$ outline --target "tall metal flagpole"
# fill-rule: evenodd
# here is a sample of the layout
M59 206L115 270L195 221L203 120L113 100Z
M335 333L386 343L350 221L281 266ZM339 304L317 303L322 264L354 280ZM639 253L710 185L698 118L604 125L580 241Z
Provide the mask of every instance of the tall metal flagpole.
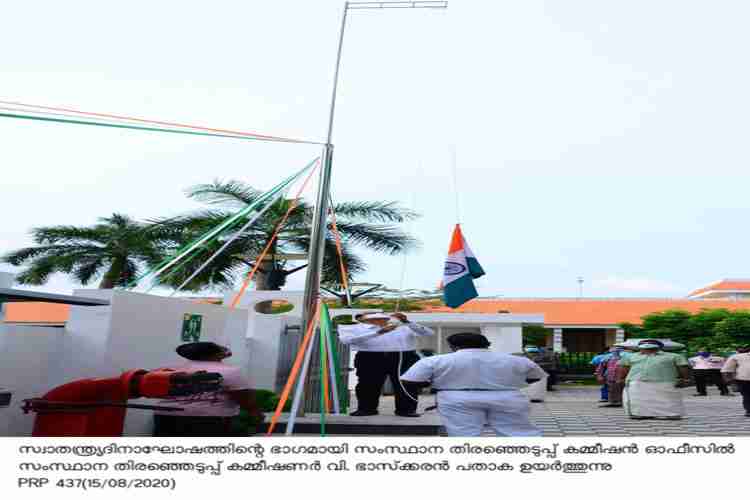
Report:
M309 316L315 308L319 293L323 261L325 235L327 228L326 220L328 208L333 152L332 135L338 80L347 15L349 9L374 9L378 10L392 8L447 8L447 1L409 1L377 2L353 2L345 1L340 30L329 113L327 133L323 153L314 214L308 261L308 268L303 299L302 332L306 331L308 323L315 320ZM298 414L304 414L304 404Z
M326 140L323 151L316 203L313 218L313 225L310 243L308 266L303 301L302 331L306 331L307 325L310 320L310 312L314 310L318 298L320 283L320 276L322 272L324 242L327 226L326 221L328 206L332 165L333 146L331 142L338 81L344 35L349 2L345 2L340 31L334 76Z

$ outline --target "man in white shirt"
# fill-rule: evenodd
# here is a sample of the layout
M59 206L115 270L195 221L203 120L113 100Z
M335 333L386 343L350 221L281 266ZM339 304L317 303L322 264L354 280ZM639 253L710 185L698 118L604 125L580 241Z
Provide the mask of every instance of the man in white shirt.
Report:
M401 378L414 383L431 383L433 389L437 390L438 411L449 436L480 436L485 425L489 425L498 436L541 436L541 431L529 421L529 400L519 389L527 383L544 379L548 374L528 358L489 351L490 342L483 335L471 333L459 333L446 338L454 353L423 358L409 369Z
M688 361L693 371L693 375L696 385L697 393L693 396L707 396L707 385L716 384L719 389L722 396L731 396L727 386L722 377L720 371L724 364L726 359L718 355L714 355L705 348L701 348L695 357L688 358Z
M192 374L198 372L217 373L222 376L222 390L214 393L201 393L190 396L172 397L160 402L161 406L176 406L184 410L179 412L154 412L154 436L163 437L189 436L194 437L215 437L232 436L232 419L238 415L241 408L247 410L251 416L262 417L255 400L255 392L250 386L250 382L243 376L239 367L221 362L232 355L231 349L211 342L197 342L180 345L177 349L177 353L188 361L172 368L179 372Z
M354 361L358 381L355 391L358 402L357 410L351 416L364 416L377 415L380 395L386 378L390 378L394 388L396 415L406 417L418 417L417 411L418 397L415 387L401 382L400 375L418 361L419 357L416 353L416 336L431 336L435 333L429 328L410 322L405 314L395 313L390 316L380 313L370 313L357 316L358 325L340 325L338 329L339 340L357 351Z
M750 344L737 348L737 354L731 355L721 370L727 383L732 383L736 384L742 396L742 401L746 417L750 417Z

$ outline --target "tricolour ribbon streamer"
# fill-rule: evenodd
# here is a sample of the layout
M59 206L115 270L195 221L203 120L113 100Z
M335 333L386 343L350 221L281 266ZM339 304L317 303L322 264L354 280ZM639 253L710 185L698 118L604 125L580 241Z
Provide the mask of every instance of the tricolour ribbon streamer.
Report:
M321 317L320 322L322 335L325 337L327 349L329 353L330 362L328 366L330 372L331 388L333 403L333 409L335 414L341 414L340 396L341 392L340 385L340 373L338 365L337 354L333 344L333 329L329 311L327 305L323 303L321 306Z
M231 236L229 240L221 247L178 287L170 296L174 295L180 291L198 275L204 269L230 245L239 237L253 224L269 209L274 205L278 199L285 195L285 191L282 190L277 193L272 200L268 202L266 206L245 223L235 234Z
M281 220L277 225L274 232L260 255L256 260L256 263L246 277L240 289L231 302L230 308L235 308L239 302L242 296L245 292L261 263L286 222L291 213L296 207L299 201L300 196L312 177L313 174L320 164L316 159L316 164L298 191L285 214Z
M297 179L307 170L317 163L318 159L315 159L301 170L283 181L278 185L269 191L263 194L252 203L229 218L219 225L188 245L186 249L181 251L166 264L158 266L137 279L136 284L149 276L153 280L166 270L184 258L194 250L204 243L213 239L225 230L232 226L266 200L285 188Z
M282 393L278 404L268 429L267 435L271 435L279 419L285 405L288 400L290 392L302 364L308 345L312 343L310 341L315 325L315 321L310 321L301 343L290 373ZM312 316L314 317L315 311Z
M292 406L288 422L285 431L286 436L292 435L298 411L303 398L303 396L307 374L311 358L314 341L317 330L314 327L312 337L313 341L309 343L306 351L304 360L299 379L298 379ZM310 316L310 321L312 324L316 324L319 318L320 306L320 300L316 305L316 313L314 316Z

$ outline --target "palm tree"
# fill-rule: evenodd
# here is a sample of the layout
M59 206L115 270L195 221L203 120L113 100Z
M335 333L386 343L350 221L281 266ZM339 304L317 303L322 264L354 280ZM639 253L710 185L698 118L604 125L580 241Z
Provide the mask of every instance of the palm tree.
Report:
M91 227L59 226L33 228L31 232L35 246L20 249L2 256L1 261L16 266L29 264L28 268L17 276L17 281L22 284L39 285L46 283L51 275L58 272L69 274L78 282L85 285L103 275L99 288L129 287L141 267L154 265L162 261L174 247L179 238L172 228L164 225L138 222L123 214L114 214L110 217L98 219L99 223Z
M417 245L417 241L402 231L397 224L417 217L416 213L400 207L394 202L371 201L340 203L333 207L337 218L337 227L342 239L342 254L348 276L353 276L366 270L366 264L353 253L353 247L360 246L373 251L396 255ZM255 260L271 239L277 224L288 210L292 201L282 198L266 211L261 218L248 228L186 286L184 290L199 290L206 287L225 287L233 284L255 264ZM187 238L193 238L224 221L228 216L254 202L263 193L239 181L216 181L212 183L194 186L186 191L190 198L209 204L213 208L179 217L154 221L169 226L176 232L180 232ZM269 250L270 259L262 261L256 274L256 290L279 290L285 283L287 276L306 267L306 265L290 268L283 255L293 252L308 253L314 207L300 199ZM211 255L230 238L225 236L203 246L201 258L195 258L178 270L160 280L161 284L178 287ZM322 282L334 286L342 281L335 239L329 230L325 240Z

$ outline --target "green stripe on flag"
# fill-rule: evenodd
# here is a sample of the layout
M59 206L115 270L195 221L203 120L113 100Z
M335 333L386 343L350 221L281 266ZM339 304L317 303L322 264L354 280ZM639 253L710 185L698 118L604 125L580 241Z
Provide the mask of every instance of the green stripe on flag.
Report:
M452 308L456 308L478 296L478 294L470 274L466 274L444 286L444 301L446 305Z
M468 270L472 278L476 279L486 274L483 269L479 263L476 258L466 256L466 261Z

